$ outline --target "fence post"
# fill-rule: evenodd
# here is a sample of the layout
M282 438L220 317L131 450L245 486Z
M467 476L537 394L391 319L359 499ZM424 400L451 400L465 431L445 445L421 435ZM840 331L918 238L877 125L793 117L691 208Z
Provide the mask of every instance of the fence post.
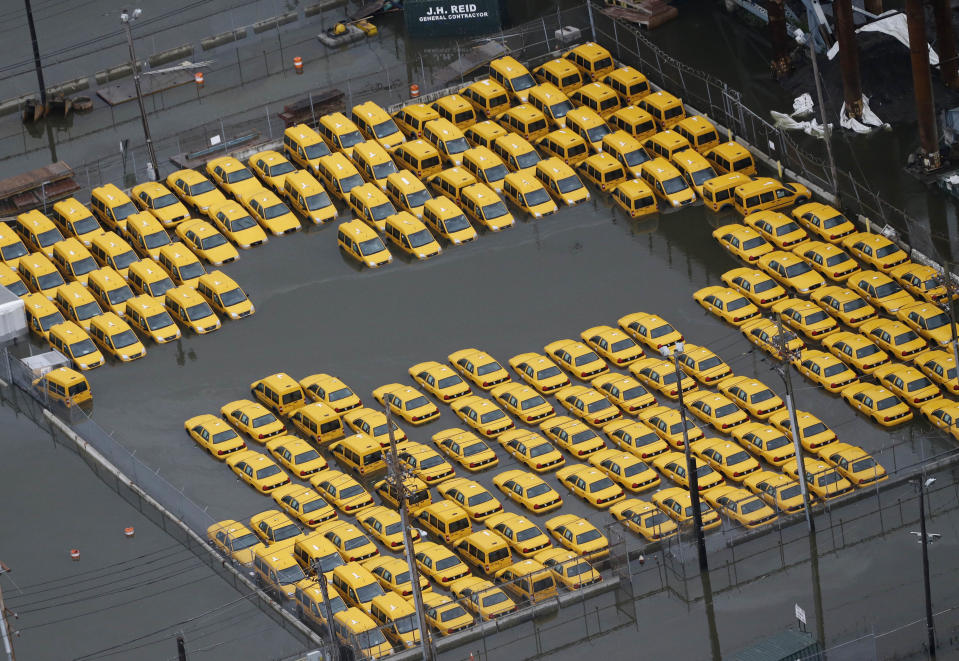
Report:
M312 126L316 126L317 124L314 110L314 106L312 98L312 94L310 91L309 96L310 108L311 112L312 122Z
M542 26L543 26L545 42L546 46L546 51L548 52L550 51L549 44L548 32L547 27L545 21L545 17L541 17Z
M596 33L595 26L593 18L592 5L592 0L587 0L587 5L588 15L591 33L591 39L594 43L596 40Z
M269 136L271 140L273 137L272 131L272 127L268 105L264 107L268 126Z
M617 52L617 58L622 62L622 51L620 43L618 37L618 32L617 23L619 22L614 19L612 22L614 35L614 40L616 44Z

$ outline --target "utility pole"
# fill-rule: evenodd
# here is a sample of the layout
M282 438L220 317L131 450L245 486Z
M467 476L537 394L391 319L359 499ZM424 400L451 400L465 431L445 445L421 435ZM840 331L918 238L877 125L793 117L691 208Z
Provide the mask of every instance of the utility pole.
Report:
M935 482L935 478L927 478L921 473L917 481L919 501L920 529L922 552L922 565L924 585L925 611L928 639L929 655L931 659L936 659L936 646L934 622L932 609L928 554L928 536L926 530L926 525L924 499L925 488Z
M16 657L14 652L10 630L7 618L8 609L5 606L2 593L2 586L0 586L0 637L3 641L4 650L7 657L7 661L16 661ZM11 571L1 560L0 562L0 575Z
M178 661L187 661L187 657L185 647L185 643L184 638L182 634L178 634L176 638L178 653Z
M950 313L951 335L954 363L955 369L959 370L959 341L957 337L955 310L953 300L957 292L957 286L951 273L949 262L944 262L943 272L939 276L939 281L946 290L946 297L939 305ZM959 372L956 377L959 378Z
M314 571L316 572L324 604L329 640L334 656L334 661L340 661L340 647L336 639L333 628L333 614L328 591L328 581L318 561L314 561Z
M160 173L156 155L150 132L142 95L140 81L140 76L135 53L131 24L140 16L141 10L137 8L129 12L123 9L120 15L121 21L124 25L129 49L133 78L146 142L153 171L152 179L157 180Z
M31 0L24 0L27 19L32 45L36 72L38 81L40 96L40 103L45 112L47 103L46 92L42 69L37 36L32 11Z
M426 620L418 571L415 563L412 539L410 527L406 488L402 473L399 467L395 437L389 401L384 404L389 440L388 473L387 480L392 482L396 490L403 529L404 543L406 560L408 565L420 639L424 661L435 661L435 657L428 624Z
M804 503L804 508L809 532L814 532L815 528L807 485L803 450L800 440L800 431L798 427L792 393L790 362L801 354L798 350L787 350L787 340L783 326L781 315L777 315L777 320L778 335L776 339L777 351L783 364L778 370L784 381L786 389L786 405L788 409L793 440L794 450L797 462L797 474Z
M698 557L701 574L708 573L708 563L702 519L700 495L699 490L698 475L689 444L687 425L687 418L682 387L682 378L684 374L681 370L679 364L679 357L683 354L684 346L683 342L678 342L672 347L663 347L660 351L664 358L672 356L675 372L679 407L682 425L684 453L686 461L694 528L697 542Z

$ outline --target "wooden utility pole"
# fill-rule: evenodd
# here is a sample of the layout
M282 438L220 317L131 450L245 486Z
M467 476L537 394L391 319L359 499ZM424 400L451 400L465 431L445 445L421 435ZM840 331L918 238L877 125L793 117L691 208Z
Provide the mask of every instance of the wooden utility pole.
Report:
M179 633L176 638L178 653L178 661L187 661L187 656L186 654L184 637Z
M8 661L16 661L9 624L7 620L7 616L8 610L5 606L2 591L2 586L0 586L0 639L2 639L5 653ZM1 560L0 562L0 575L11 571Z

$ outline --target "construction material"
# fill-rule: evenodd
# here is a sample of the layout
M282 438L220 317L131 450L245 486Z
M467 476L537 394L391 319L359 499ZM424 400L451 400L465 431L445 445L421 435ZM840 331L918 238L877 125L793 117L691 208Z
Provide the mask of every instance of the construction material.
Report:
M950 0L932 0L937 38L936 42L940 58L940 73L943 82L947 87L954 88L959 87L959 63L957 59L956 44L953 26L952 9Z
M73 170L63 160L0 181L0 216L15 215L40 206L45 202L49 203L66 197L81 188L73 178Z
M329 88L312 93L309 97L295 102L284 107L282 112L277 115L284 123L285 128L301 123L315 126L317 118L324 114L344 110L344 92L337 88Z
M360 28L353 24L346 24L340 23L317 35L318 40L325 45L332 48L344 46L363 39L366 35ZM337 33L337 26L342 26L343 30Z
M608 0L609 6L600 9L601 12L613 18L637 24L650 30L654 29L678 16L678 9L660 0Z
M906 10L916 109L916 116L920 141L919 158L922 169L928 171L938 169L941 163L939 153L934 101L932 91L929 51L925 38L925 16L922 0L906 0Z
M194 79L193 72L186 70L175 70L161 73L157 73L141 79L141 91L143 96L148 96L169 89L191 83ZM111 106L118 105L136 99L136 91L132 81L123 81L104 87L100 87L97 91L97 95Z

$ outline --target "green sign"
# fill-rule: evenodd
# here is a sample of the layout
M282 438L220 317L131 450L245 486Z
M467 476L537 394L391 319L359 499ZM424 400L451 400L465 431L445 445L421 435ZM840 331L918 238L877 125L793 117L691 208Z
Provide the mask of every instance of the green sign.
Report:
M404 5L405 17L408 35L414 37L432 37L482 35L500 30L499 0L476 0L461 3L438 0L405 0Z

